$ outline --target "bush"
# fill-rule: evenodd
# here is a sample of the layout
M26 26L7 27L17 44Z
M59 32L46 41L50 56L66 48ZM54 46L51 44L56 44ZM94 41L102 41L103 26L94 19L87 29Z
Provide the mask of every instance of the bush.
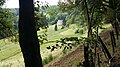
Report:
M84 30L82 28L79 33L82 34L84 33Z
M64 55L65 54L67 53L67 50L64 50L62 51Z
M51 62L54 58L51 53L48 57L48 62Z
M51 53L49 56L44 59L43 58L42 64L43 62L43 65L47 64L53 60L54 58Z
M79 67L83 64L81 62L77 62L76 65L78 67Z
M57 25L56 23L55 25L55 31L57 31L58 30Z
M42 60L42 64L44 65L49 63L48 62L47 56L46 58Z
M77 29L75 32L75 34L80 33L80 34L84 34L84 30L83 29L79 30L81 29Z

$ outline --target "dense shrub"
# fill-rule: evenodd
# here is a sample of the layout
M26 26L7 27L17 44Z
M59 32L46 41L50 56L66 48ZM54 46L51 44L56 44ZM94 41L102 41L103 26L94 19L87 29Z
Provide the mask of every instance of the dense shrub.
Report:
M43 65L47 64L53 60L55 59L52 55L51 53L49 56L44 59L43 58L42 64L43 62Z
M82 29L77 29L75 32L76 35L78 33L83 34L84 32L84 30Z

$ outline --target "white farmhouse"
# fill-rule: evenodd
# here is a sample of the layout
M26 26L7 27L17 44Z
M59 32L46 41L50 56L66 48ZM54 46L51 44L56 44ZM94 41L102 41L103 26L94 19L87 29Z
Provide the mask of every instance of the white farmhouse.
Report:
M57 23L58 26L62 26L63 24L63 20L58 20Z

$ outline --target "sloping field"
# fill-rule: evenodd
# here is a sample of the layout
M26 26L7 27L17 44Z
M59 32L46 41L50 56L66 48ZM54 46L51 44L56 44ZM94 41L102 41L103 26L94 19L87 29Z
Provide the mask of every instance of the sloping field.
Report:
M23 59L21 51L18 43L14 43L9 40L9 38L7 39L8 38L0 40L0 67L24 67ZM46 59L44 58L48 57L49 54L52 54L53 56L60 55L62 51L60 50L59 50L52 52L51 51L46 49L46 47L53 45L55 45L56 42L55 41L61 38L68 37L68 36L72 36L73 34L68 35L66 36L67 35L62 35L59 33L64 32L67 30L70 30L68 28L62 29L57 30L59 31L54 31L54 26L50 26L48 29L48 33L47 31L48 36L47 37L48 41L41 45L40 50L41 48L41 54L43 59ZM67 31L67 33L69 33L73 31L71 30L72 31ZM38 34L41 34L39 31ZM73 36L78 36L76 35L75 35Z

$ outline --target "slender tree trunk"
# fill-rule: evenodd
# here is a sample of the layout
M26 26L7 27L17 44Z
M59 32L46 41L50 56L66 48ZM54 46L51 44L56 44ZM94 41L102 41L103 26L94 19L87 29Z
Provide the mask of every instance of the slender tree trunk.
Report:
M88 48L89 48L87 44L85 45L84 46L84 59L85 59L84 63L84 67L88 67L89 65L89 57L87 56L89 56L88 52Z
M42 59L40 53L40 49L39 42L37 37L37 33L34 21L34 9L33 0L19 0L19 4L20 8L19 10L20 12L19 19L20 17L19 22L19 41L21 49L23 54L25 65L25 67L43 67L42 64Z
M88 27L88 37L91 37L92 32L91 25L91 20L93 19L91 19L89 14L88 7L86 0L84 0L85 11L86 17L87 15ZM91 17L92 17L92 16L91 15Z
M99 35L99 40L102 46L102 47L107 55L110 60L112 57L110 53L105 45Z
M94 46L94 52L95 50L94 59L94 63L95 67L96 67L96 63L97 55L96 56L97 52L97 48L98 44L96 41L96 44ZM99 31L97 26L96 38L98 42L98 33Z
M90 49L90 67L95 67L95 66L93 58L92 49Z
M112 32L113 42L115 48L116 46L116 41L113 30Z
M85 0L83 2L83 4L85 8L84 10L85 14L86 19L87 17L88 27L88 35L86 36L91 37L92 32L91 25L90 17L88 9L87 1ZM88 42L87 45L84 45L84 57L85 61L84 66L87 67L89 66L89 53L88 52L89 46Z
M115 24L114 22L115 27L116 37L118 41L119 38L119 34L118 27L118 23L115 19Z
M100 65L100 60L99 53L97 53L98 59L98 67L102 67Z
M114 32L112 31L110 32L111 42L113 52L113 56L115 51L115 44L116 46L114 38Z

